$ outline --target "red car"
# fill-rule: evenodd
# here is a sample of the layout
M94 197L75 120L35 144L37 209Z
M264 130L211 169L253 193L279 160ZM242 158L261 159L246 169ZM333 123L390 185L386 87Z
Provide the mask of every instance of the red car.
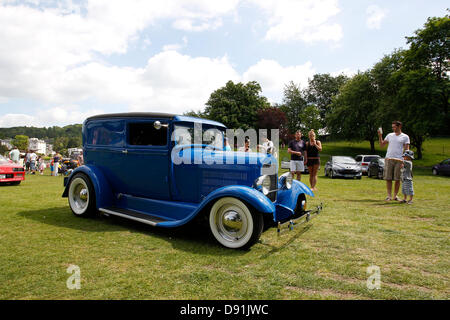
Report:
M0 155L0 184L4 184L8 183L14 185L18 185L21 181L25 179L25 173L24 168L20 165L15 163L8 159L3 156Z

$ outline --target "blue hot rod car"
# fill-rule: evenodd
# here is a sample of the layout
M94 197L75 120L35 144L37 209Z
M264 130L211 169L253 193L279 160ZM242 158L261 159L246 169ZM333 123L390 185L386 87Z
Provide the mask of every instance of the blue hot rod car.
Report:
M176 227L187 223L199 215L204 215L209 222L210 230L219 243L228 248L248 248L258 240L266 223L285 223L306 213L306 195L314 196L310 189L302 183L294 180L289 172L278 177L278 166L275 158L268 154L227 151L222 150L226 127L221 123L193 117L155 113L120 113L93 116L84 121L82 130L83 148L85 164L77 168L65 179L63 197L68 197L69 206L76 216L89 216L99 211L107 215L113 215L160 227Z

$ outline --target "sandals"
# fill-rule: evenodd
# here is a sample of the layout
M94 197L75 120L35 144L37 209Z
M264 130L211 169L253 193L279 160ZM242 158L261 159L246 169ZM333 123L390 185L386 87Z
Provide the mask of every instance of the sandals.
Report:
M387 196L385 199L385 201L391 201L392 200L391 197Z
M406 204L410 204L409 205L414 203L412 202L414 201L410 200L406 202L408 203Z
M395 196L394 200L400 202L401 202L401 199L397 196Z

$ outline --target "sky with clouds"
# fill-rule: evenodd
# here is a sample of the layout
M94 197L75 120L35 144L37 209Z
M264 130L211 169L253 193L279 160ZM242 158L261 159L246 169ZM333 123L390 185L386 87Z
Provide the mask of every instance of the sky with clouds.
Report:
M304 87L315 73L351 74L369 69L385 55L397 48L406 47L405 36L411 36L417 29L422 28L428 17L445 15L448 2L441 1L397 0L230 0L221 1L201 0L171 0L159 1L137 0L22 0L0 0L0 128L25 125L43 127L81 123L86 117L101 113L137 111L180 113L190 110L203 110L211 92L223 86L229 80L236 82L259 81L264 94L272 103L281 102L284 85L291 81Z

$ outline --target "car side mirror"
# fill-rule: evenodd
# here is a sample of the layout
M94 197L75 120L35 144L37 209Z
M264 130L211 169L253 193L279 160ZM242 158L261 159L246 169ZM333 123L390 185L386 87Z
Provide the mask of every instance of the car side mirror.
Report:
M168 124L161 124L161 122L159 121L155 121L154 123L154 127L156 130L160 130L162 126L163 127L168 127Z

